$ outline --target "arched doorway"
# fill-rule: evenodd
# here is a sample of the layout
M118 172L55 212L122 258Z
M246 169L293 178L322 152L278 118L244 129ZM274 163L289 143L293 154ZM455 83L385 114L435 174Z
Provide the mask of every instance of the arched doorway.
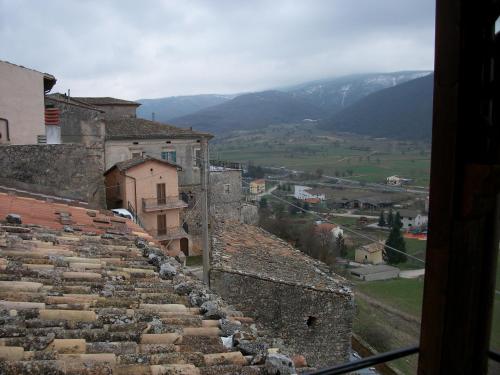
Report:
M181 238L180 241L180 249L184 254L185 256L189 256L189 240L186 238Z

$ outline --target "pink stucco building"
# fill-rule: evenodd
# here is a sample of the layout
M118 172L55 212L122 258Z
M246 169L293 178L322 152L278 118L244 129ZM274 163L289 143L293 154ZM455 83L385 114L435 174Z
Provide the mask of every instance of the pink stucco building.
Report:
M117 163L105 172L106 195L108 208L126 208L134 214L142 226L163 245L168 254L175 255L181 251L186 255L190 255L191 242L188 235L180 223L180 209L187 207L186 203L179 199L178 172L181 168L175 164L167 161L146 156L147 157L138 157Z

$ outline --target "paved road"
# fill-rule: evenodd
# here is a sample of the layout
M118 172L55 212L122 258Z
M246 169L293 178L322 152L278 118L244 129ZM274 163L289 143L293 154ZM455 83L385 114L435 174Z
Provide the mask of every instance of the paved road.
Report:
M424 275L425 273L425 269L418 269L414 270L411 270L401 271L399 277L400 275L400 278L410 279L413 278L417 278Z

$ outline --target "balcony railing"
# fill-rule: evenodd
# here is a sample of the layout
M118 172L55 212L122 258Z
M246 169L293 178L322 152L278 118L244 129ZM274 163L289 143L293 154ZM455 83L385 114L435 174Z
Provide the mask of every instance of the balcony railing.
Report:
M188 205L177 197L167 197L163 198L142 198L143 210L145 212L150 212L162 210L175 209L188 207Z
M150 233L159 241L165 241L179 239L183 238L188 236L184 229L180 227L175 227L177 228L158 229L160 230L150 231Z

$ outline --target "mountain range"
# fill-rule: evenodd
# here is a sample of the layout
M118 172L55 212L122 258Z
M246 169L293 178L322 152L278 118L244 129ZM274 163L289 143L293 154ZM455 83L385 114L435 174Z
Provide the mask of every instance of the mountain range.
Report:
M143 104L138 111L139 117L150 119L153 111L157 121L168 123L179 126L191 126L195 129L219 134L227 131L250 130L277 124L299 123L306 119L315 120L321 129L389 137L424 138L428 132L417 129L430 128L430 121L424 113L432 111L423 101L432 102L432 94L424 84L406 87L405 83L416 81L430 75L428 71L406 71L404 72L364 74L352 75L331 79L319 80L273 90L235 95L198 95L138 100ZM393 116L396 123L400 123L405 109L416 118L401 125L404 127L411 123L410 130L394 131L395 126L387 118ZM377 121L371 130L371 124L365 122L376 115ZM399 110L394 110L392 103L398 103ZM381 96L375 94L390 90ZM391 91L401 86L401 91ZM387 120L387 132L383 122ZM433 80L428 78L425 82Z
M360 99L344 109L336 113L330 118L321 122L319 127L324 130L341 131L369 135L375 137L384 137L404 139L414 139L429 140L431 136L433 89L434 74L431 74L388 88L377 91Z

